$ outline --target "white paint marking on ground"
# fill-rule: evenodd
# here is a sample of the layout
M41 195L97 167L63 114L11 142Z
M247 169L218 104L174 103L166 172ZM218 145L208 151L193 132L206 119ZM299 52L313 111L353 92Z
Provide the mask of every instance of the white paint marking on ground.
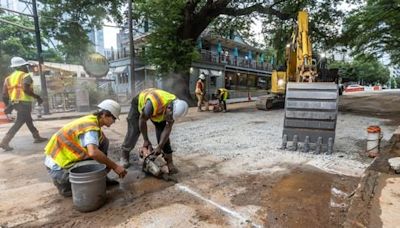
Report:
M332 196L333 195L345 198L346 196L347 198L348 194L334 187L331 189Z
M346 208L347 206L347 204L343 203L337 203L333 201L335 200L331 199L330 202L330 207L333 208Z
M237 218L238 219L242 222L246 223L251 220L246 218L240 214L230 209L218 204L215 202L211 200L204 197L198 193L192 190L188 187L181 184L177 184L176 186L181 190L186 192L208 203L214 206L233 217ZM257 224L251 223L252 227L264 227L262 226Z

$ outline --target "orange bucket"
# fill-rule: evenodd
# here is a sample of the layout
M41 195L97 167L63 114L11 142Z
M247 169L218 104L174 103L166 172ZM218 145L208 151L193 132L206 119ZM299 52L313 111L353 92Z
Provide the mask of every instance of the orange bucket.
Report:
M380 142L382 138L381 129L379 126L375 125L372 125L367 128L367 150L368 156L373 158L377 156L378 156L380 149Z

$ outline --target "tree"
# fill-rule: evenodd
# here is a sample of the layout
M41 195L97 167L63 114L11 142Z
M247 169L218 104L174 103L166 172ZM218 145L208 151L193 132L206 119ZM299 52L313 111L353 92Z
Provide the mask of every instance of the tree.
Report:
M102 21L105 19L111 19L110 14L119 21L122 21L122 16L118 10L124 1L85 0L71 0L67 1L57 0L40 0L43 6L40 12L41 25L44 36L51 37L60 42L58 49L63 53L66 62L73 63L82 64L81 60L90 51L92 46L87 34L95 27L100 28L102 27Z
M226 23L219 27L248 31L251 18L258 16L263 17L266 24L266 34L275 33L267 37L276 49L283 50L290 36L292 27L298 11L303 8L308 7L313 14L311 21L311 31L316 35L314 39L315 40L324 38L323 42L318 42L325 45L337 39L334 26L343 15L340 11L336 10L336 6L343 1L325 0L289 1L254 1L240 0L236 1L230 0L181 0L171 1L153 0L154 1L143 0L135 1L137 18L145 17L152 22L153 32L148 39L150 44L146 52L147 60L156 66L160 66L159 70L165 72L171 71L178 72L179 78L186 86L181 87L179 94L189 95L188 88L189 78L188 70L191 63L196 57L194 48L196 40L200 35L211 23L216 21ZM235 23L240 26L234 26L230 23ZM238 23L238 17L243 23ZM283 53L283 51L278 51L278 53Z
M388 68L375 59L369 58L368 60L364 59L357 59L351 63L347 63L342 61L338 61L330 64L328 68L338 68L339 70L340 77L347 81L356 82L366 85L373 85L377 84L384 85L389 81L390 77L390 73Z
M266 32L270 31L276 33L267 36L267 40L271 41L275 48L279 48L278 53L281 53L290 35L298 10L304 8L308 8L312 14L310 28L313 34L312 39L321 41L314 43L324 45L334 43L337 33L334 25L338 24L338 20L342 18L343 14L335 8L342 2L353 2L358 0L292 0L288 1L276 0L251 1L247 0L176 0L172 1L158 0L135 0L134 7L135 20L139 23L146 20L151 22L152 32L148 39L149 43L145 57L149 63L158 66L158 70L163 73L175 72L176 80L178 80L176 91L179 95L188 96L189 74L188 70L191 63L198 56L195 50L196 40L207 27L213 23L221 28L237 29L247 37L252 18L261 17L265 22ZM57 0L41 0L45 6L42 15L44 19L43 23L46 29L46 33L61 41L66 48L60 49L66 53L67 59L77 56L82 56L88 49L86 45L88 41L84 33L93 26L100 26L101 21L110 15L122 23L124 17L118 10L124 3L124 1L76 0L67 1Z
M372 56L375 58L381 57L385 53L389 54L392 62L395 65L400 63L400 28L399 24L400 18L400 6L398 0L368 0L364 6L354 11L345 21L344 34L343 38L347 44L354 48L353 54L359 56Z

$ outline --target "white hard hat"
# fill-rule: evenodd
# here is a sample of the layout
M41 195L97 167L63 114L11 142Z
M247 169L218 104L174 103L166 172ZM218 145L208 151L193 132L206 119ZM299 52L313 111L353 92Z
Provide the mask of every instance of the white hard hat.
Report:
M11 60L11 66L9 66L13 68L23 66L25 65L29 65L29 63L22 58L20 57L13 57Z
M121 113L121 108L120 104L115 101L111 99L107 99L103 101L96 107L109 111L116 119L119 119L120 111Z
M201 80L205 80L205 76L204 73L201 73L199 77Z
M187 114L188 110L188 105L186 101L178 99L177 99L173 101L173 119L176 120L181 117L183 117Z

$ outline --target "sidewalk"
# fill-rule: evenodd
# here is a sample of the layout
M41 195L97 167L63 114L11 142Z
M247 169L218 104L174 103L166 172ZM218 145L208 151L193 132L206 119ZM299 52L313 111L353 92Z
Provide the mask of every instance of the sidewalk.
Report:
M93 111L83 112L79 112L75 111L71 112L59 112L51 113L48 115L42 115L41 119L40 117L39 119L36 113L32 113L32 118L36 121L58 120L65 119L73 119L81 117L95 112L97 110L91 110ZM129 112L129 110L130 106L121 106L121 114L125 114Z
M90 114L96 111L97 110L91 110L93 111L85 112L75 112L77 111L69 112L58 112L52 113L48 115L44 115L43 114L41 118L38 118L36 113L32 113L32 118L36 121L58 120L65 119L73 119ZM229 99L227 100L227 104L240 103L245 102L249 102L248 98L247 97L245 98L237 98ZM121 107L121 114L126 114L129 112L130 106L128 105L124 105L122 106ZM251 101L253 101L257 100L257 97L253 97L252 96ZM216 100L212 100L209 102L219 102Z

